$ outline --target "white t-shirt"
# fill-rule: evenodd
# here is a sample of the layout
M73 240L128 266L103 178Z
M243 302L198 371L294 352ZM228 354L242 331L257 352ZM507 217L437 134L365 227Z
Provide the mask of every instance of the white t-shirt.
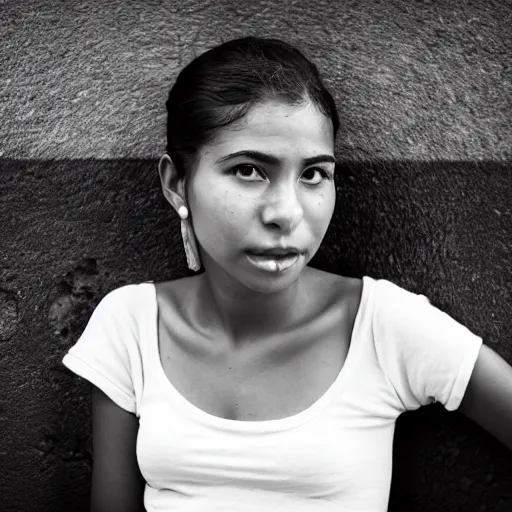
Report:
M277 420L247 421L223 419L202 411L183 397L171 383L164 372L158 353L157 305L155 287L152 282L123 286L107 294L94 311L82 336L64 357L63 364L104 391L116 404L137 416L140 423L136 449L139 465L146 482L144 502L147 511L298 512L342 511L359 512L383 512L387 510L391 480L393 437L396 419L403 412L437 401L450 411L459 408L483 340L432 305L424 296L411 293L386 280L377 280L364 276L362 295L345 364L331 387L312 406L297 414Z

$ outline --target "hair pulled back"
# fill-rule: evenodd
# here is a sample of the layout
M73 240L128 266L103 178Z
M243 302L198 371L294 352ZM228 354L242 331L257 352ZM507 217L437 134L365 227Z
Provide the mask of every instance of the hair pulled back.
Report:
M339 126L339 122L334 100L322 83L317 67L306 58L299 50L281 40L250 37L245 37L226 42L205 52L188 64L179 74L166 103L168 113L167 126L167 152L173 161L180 176L184 176L193 164L197 151L214 137L217 130L243 118L252 106L264 100L279 100L294 105L309 100L324 114L332 120L335 136Z

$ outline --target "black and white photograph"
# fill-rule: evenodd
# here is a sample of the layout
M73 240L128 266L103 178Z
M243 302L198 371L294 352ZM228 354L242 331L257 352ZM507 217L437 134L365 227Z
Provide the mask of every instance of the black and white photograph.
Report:
M0 512L512 512L512 3L508 0L132 0L0 0Z

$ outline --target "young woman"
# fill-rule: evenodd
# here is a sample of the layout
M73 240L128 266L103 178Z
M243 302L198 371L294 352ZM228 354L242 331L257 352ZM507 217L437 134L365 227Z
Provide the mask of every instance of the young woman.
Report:
M168 98L168 146L158 165L164 196L181 218L183 240L189 268L205 272L168 282L131 284L112 291L97 306L84 332L62 361L67 367L93 384L92 405L94 456L91 511L147 511L350 511L381 512L387 510L392 468L392 446L395 421L401 413L438 400L449 410L459 409L512 448L512 368L477 336L429 303L426 297L409 292L385 280L347 278L308 267L329 226L335 205L334 142L339 123L333 99L321 83L317 69L299 51L280 41L248 37L231 41L202 54L181 72Z

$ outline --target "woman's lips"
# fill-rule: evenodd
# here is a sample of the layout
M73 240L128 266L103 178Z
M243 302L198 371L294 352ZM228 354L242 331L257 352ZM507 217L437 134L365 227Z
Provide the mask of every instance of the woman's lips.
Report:
M248 260L255 266L260 269L270 272L282 272L290 268L298 261L300 254L289 254L284 256L270 255L258 255L250 253L247 253Z

